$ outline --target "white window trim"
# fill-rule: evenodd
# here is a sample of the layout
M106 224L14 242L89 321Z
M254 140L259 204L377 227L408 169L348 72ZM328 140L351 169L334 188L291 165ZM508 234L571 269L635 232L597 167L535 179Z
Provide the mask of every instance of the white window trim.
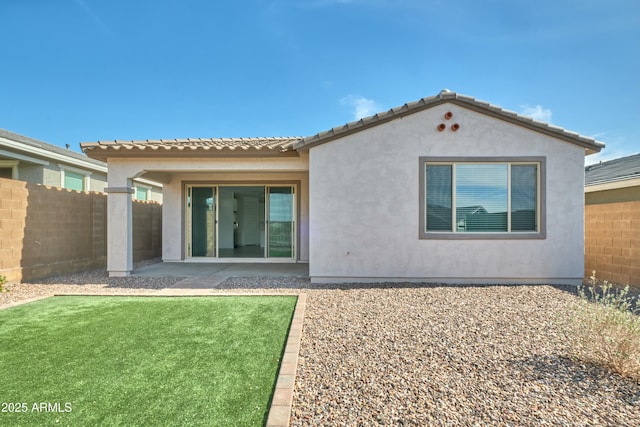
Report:
M12 179L17 180L19 179L18 168L19 161L17 160L0 160L0 168L11 168L12 170Z
M419 158L419 216L419 239L466 240L531 239L546 239L546 157L434 157L424 156ZM489 164L506 163L511 165L535 163L539 165L538 175L537 196L538 203L537 215L538 231L477 232L456 232L454 227L449 231L426 231L426 198L425 165L430 163L446 165L463 164ZM509 195L508 200L508 209L511 210L511 202L510 175L507 181ZM452 200L455 200L455 185L452 187ZM511 229L511 218L508 214L508 230ZM452 179L455 183L455 168L452 168ZM452 213L454 220L455 225L455 214ZM510 174L511 166L508 170Z
M83 187L82 191L86 192L91 191L90 178L92 172L83 169L77 168L70 166L59 164L58 166L61 172L60 177L61 178L60 183L60 188L65 188L65 171L72 172L84 176Z

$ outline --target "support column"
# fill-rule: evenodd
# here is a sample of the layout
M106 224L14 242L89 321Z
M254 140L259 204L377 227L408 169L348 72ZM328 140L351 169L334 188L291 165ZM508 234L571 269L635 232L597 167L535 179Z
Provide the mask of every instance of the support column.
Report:
M110 277L125 277L130 275L133 268L133 247L132 238L133 234L132 225L132 195L134 191L129 178L126 187L109 187L104 190L108 195L107 200L108 206L107 225L107 269Z

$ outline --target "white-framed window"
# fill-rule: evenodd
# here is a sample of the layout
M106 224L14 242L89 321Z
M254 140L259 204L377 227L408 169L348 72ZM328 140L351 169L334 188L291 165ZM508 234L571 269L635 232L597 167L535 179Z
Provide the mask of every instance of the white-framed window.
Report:
M150 187L142 186L136 183L135 188L135 198L136 200L145 201L150 200L150 193L151 189Z
M61 187L67 189L81 191L90 191L90 178L91 172L86 171L78 168L75 168L63 165L59 165L61 173Z
M420 157L420 238L453 239L503 238L545 238L545 159L540 157L490 158L454 158Z

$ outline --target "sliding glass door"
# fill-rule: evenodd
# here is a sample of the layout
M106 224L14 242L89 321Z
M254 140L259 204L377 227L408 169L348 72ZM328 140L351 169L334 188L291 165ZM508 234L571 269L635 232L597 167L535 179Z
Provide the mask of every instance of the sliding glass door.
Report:
M295 258L295 187L291 185L189 185L186 189L186 236L187 258Z
M191 257L211 257L216 256L216 191L215 187L194 187L189 188L187 199L187 207L190 214L187 221L189 239L188 252Z
M265 258L265 186L233 185L220 185L219 190L219 258Z
M268 220L267 233L268 247L267 256L275 258L292 258L294 255L294 238L295 234L294 229L294 197L293 186L277 187L273 187L267 187L268 201Z

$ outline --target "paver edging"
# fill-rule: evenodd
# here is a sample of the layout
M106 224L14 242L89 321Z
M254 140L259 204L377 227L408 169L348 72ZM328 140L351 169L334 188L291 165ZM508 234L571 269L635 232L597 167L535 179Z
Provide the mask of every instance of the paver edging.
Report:
M266 425L268 427L289 427L293 401L293 391L295 384L295 379L302 334L303 323L306 306L306 294L299 294L291 324L286 345L277 380Z

